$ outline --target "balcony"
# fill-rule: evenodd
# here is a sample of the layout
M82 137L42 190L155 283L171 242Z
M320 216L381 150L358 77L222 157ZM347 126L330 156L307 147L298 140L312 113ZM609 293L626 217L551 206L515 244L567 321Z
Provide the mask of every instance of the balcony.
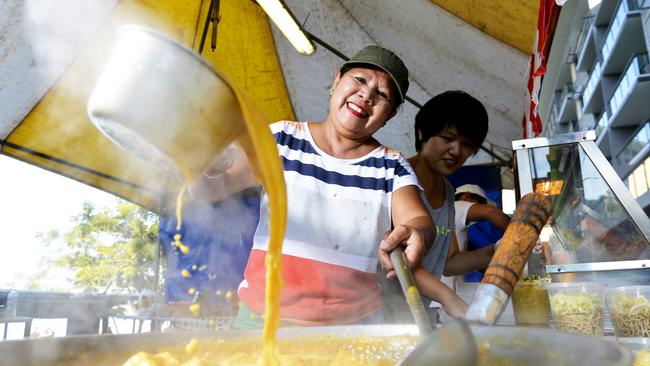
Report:
M630 61L624 73L619 80L614 93L609 102L611 117L609 122L610 126L615 127L634 126L649 116L648 103L650 99L650 68L648 60L648 53L637 55Z
M624 68L628 59L629 55L646 51L645 46L641 18L641 12L638 11L639 5L636 0L621 0L611 21L602 48L602 57L603 61L602 74L616 74L621 72Z
M594 37L593 35L595 31L593 25L594 17L590 17L585 20L576 49L578 50L578 60L576 66L577 71L588 71L593 65L597 57L597 53L594 41Z
M556 114L556 123L565 123L576 120L577 116L576 105L574 99L574 90L572 84L568 83L569 84L565 84L561 91L557 92L556 91L556 95L553 108Z
M631 0L637 7L637 9L643 9L650 8L650 0Z
M598 140L600 140L600 137L605 130L607 129L608 125L608 114L606 110L602 112L602 114L596 125L594 129L595 129Z
M644 124L642 128L637 131L633 136L625 145L617 157L620 163L625 164L631 167L637 165L647 153L650 148L650 121Z
M597 111L602 110L603 105L602 98L602 93L600 91L601 69L601 63L599 60L594 66L582 94L583 113L593 113ZM595 93L601 93L601 94L595 95Z
M605 1L601 1L596 14L594 22L595 26L605 26L609 24L612 17L617 7L617 0L606 0Z
M611 156L611 148L608 136L609 128L608 129L609 123L608 124L609 118L607 111L603 109L603 112L595 127L595 131L597 136L596 143L599 148L604 155L609 159Z
M625 182L629 189L633 197L637 199L645 194L649 190L650 184L650 156L642 162L625 178Z

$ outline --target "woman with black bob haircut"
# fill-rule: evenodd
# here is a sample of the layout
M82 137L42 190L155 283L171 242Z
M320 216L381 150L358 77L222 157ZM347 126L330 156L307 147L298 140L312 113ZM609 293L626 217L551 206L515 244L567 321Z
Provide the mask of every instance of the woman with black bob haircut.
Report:
M457 132L471 142L475 147L474 155L482 144L488 132L488 115L482 103L464 91L454 90L439 94L428 101L420 110L416 116L415 121L415 147L417 152L420 152L423 142L425 142L431 137L437 135L444 129L451 126L456 127Z
M453 316L463 316L467 305L457 298L452 290L439 280L442 274L448 276L465 274L486 267L494 252L494 245L470 252L459 252L455 234L454 188L446 178L460 168L468 158L476 153L486 137L488 129L488 114L482 103L464 91L454 90L436 95L421 108L415 119L415 145L417 154L408 159L423 189L423 200L436 226L436 237L433 245L419 267L413 270L420 293L428 298L441 299L446 312ZM408 308L398 295L399 289L395 283L386 283L385 287L384 310L388 317L397 322L408 319Z

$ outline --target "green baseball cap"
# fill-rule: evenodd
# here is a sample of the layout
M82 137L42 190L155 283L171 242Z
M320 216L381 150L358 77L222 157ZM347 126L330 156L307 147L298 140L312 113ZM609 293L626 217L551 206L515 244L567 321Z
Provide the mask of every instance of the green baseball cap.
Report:
M390 76L397 87L400 97L400 104L404 101L409 85L408 74L408 70L404 63L396 54L389 50L379 46L374 45L370 45L365 47L358 52L351 58L342 65L341 70L346 67L352 67L359 64L365 64L378 67L384 71Z

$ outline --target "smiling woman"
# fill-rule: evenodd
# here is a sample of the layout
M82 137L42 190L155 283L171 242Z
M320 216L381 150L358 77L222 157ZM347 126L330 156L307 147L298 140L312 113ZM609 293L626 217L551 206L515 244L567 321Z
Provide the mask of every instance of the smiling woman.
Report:
M366 154L380 145L372 136L396 114L397 109L404 101L409 86L408 70L401 60L392 52L378 46L368 46L360 51L351 59L346 62L336 74L332 86L328 114L325 123L308 125L317 144L327 153L342 158L355 158Z
M313 128L314 136L327 153L335 155L341 151L334 151L328 138L334 133L350 140L353 146L369 138L395 115L395 110L401 97L395 87L391 77L379 67L346 67L338 72L333 84L330 100L329 119L330 123L323 126L332 128L336 131L324 131L328 136L321 136L318 126ZM358 144L358 149L346 149L345 154L352 158L364 155L380 144L373 139L371 144Z
M404 99L408 84L408 69L393 52L377 46L367 46L343 65L334 77L328 115L324 122L304 122L280 121L270 125L282 160L287 191L288 215L287 228L282 250L283 289L280 295L280 316L285 324L320 325L381 322L381 289L378 285L377 265L380 260L389 273L392 269L387 253L401 244L410 262L418 262L433 239L433 225L418 194L418 185L413 171L401 153L380 144L372 135L388 122ZM269 249L269 217L266 195L262 199L261 216L253 242L253 247L239 292L242 303L236 327L261 327L266 285L266 256ZM223 190L223 182L241 182L239 189L255 184L236 161L231 168L220 173L210 170L210 176L219 178L200 177L189 187L194 198L215 201L215 192Z

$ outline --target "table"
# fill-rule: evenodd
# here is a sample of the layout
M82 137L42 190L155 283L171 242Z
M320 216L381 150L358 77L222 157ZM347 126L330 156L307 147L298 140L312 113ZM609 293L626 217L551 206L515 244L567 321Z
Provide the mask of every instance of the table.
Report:
M151 328L152 332L162 332L163 324L167 323L172 328L185 331L211 331L231 328L235 318L222 316L218 317L195 318L187 317L166 317L143 315L135 315L113 314L112 317L120 319L126 319L133 320L132 333L142 333L142 327L144 322L148 320L151 321Z

